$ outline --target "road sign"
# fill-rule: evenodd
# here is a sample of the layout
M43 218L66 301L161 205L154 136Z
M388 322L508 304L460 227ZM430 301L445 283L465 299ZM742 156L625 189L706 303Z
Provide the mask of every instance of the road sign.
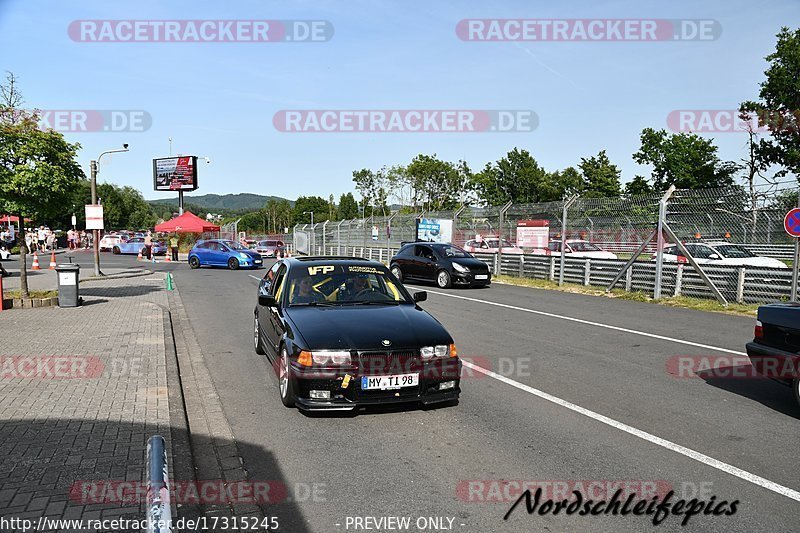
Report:
M790 236L800 238L800 208L796 208L789 211L786 216L784 222L784 226L786 231Z
M85 207L85 216L86 222L85 229L90 230L104 230L103 217L103 205L95 205L87 204Z

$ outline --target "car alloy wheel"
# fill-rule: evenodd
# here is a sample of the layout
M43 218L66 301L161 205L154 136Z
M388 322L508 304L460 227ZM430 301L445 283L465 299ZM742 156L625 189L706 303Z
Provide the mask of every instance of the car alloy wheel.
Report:
M195 256L193 256L189 258L189 264L192 269L196 269L200 266L199 259Z
M260 329L258 321L258 317L256 314L254 317L254 348L256 353L260 355L265 355L265 351L261 342Z
M282 347L281 356L279 362L279 382L281 399L284 406L289 407L294 407L294 395L291 382L289 360L288 354L285 347Z
M232 270L237 270L239 267L239 261L235 258L233 257L228 260L228 268Z
M395 265L391 267L391 272L398 280L402 282L403 278L402 271L399 266Z
M437 280L437 285L441 288L447 288L451 286L451 281L450 274L446 271L442 270L437 274L436 282Z

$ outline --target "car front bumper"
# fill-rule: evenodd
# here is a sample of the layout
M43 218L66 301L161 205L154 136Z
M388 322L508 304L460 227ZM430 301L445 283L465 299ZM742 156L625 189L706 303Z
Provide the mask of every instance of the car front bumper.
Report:
M404 403L418 403L426 405L457 400L460 394L460 379L462 364L458 358L444 358L425 363L419 371L419 382L418 386L383 390L361 390L361 378L365 376L375 377L383 374L369 373L360 373L356 367L310 369L299 365L296 361L292 361L291 372L297 408L309 411L351 411L362 406ZM330 391L331 399L316 399L310 397L310 390ZM453 388L440 389L440 384L454 381ZM343 386L345 375L351 375L347 388Z
M472 286L486 286L491 284L491 272L483 273L468 272L464 273L456 271L453 271L452 278L453 283L457 285ZM486 275L486 279L475 279L476 275Z

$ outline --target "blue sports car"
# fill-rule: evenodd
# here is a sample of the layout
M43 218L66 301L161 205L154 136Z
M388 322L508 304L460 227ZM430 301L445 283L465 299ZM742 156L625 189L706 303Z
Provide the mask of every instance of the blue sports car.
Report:
M141 251L144 256L145 254L145 246L143 237L136 237L121 241L114 245L111 251L115 254L137 254ZM152 251L154 255L165 255L167 251L166 245L164 242L152 241Z
M215 266L226 266L233 271L239 268L261 268L263 261L260 254L246 248L235 241L214 239L210 240L198 241L189 253L188 261L191 268L197 268L204 265Z

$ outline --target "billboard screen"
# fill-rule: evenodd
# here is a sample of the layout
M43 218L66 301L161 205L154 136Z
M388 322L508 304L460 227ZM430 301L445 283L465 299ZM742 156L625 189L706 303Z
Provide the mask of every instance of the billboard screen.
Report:
M197 178L197 156L177 156L179 157L159 158L153 160L154 189L157 191L192 191L198 189Z
M416 240L421 241L447 243L452 243L452 230L453 220L445 219L422 218L416 220Z

